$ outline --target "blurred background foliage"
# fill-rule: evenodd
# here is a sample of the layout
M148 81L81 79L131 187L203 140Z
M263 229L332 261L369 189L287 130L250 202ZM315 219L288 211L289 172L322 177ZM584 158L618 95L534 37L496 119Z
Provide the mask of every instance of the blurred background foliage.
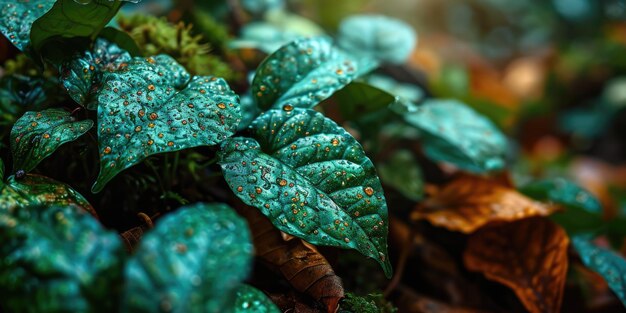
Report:
M413 25L419 37L418 44L409 61L409 68L417 73L417 81L434 97L460 99L492 119L511 137L516 139L517 150L511 154L515 165L513 174L519 184L537 177L567 177L576 181L600 197L609 216L622 215L626 210L624 199L626 187L626 38L626 1L622 0L411 0L359 0L331 1L301 0L288 3L332 33L344 16L356 13L378 13L397 17ZM401 81L412 82L410 77L395 77Z

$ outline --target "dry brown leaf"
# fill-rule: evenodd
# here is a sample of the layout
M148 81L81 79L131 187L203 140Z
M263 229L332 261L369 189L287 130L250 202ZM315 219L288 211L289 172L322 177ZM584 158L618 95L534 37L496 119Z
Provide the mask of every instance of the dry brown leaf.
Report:
M127 252L132 253L135 249L139 243L144 233L148 230L154 228L153 219L159 216L159 213L151 217L144 213L141 212L136 215L143 221L142 225L135 227L124 232L120 234L125 245Z
M535 217L506 224L482 229L470 236L464 255L464 263L469 270L482 272L488 279L501 283L511 288L527 309L531 312L559 312L561 305L568 264L567 252L569 240L564 230L546 218Z
M127 252L132 253L135 249L139 243L145 231L144 227L138 226L140 227L135 227L124 232L119 236L121 236L126 248Z
M465 233L471 233L488 223L500 221L512 221L533 216L546 216L557 210L557 206L551 206L535 201L504 185L497 179L491 179L483 177L467 175L460 175L439 190L436 194L419 204L412 214L412 219L425 219L434 225L446 228L453 231L459 231Z
M238 211L247 219L252 232L256 255L270 267L283 275L293 288L300 292L304 293L325 304L329 312L336 312L338 308L338 303L344 296L344 291L342 281L334 272L331 266L322 254L317 251L313 245L306 243L301 240L285 240L278 229L273 226L270 221L255 208L244 206L238 206Z

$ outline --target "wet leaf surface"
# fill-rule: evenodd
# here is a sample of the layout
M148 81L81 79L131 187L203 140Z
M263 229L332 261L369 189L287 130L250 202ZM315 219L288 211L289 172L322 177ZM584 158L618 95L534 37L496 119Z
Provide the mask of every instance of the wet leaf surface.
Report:
M31 174L27 174L18 180L15 176L10 176L6 181L0 190L0 212L10 212L19 211L21 207L40 206L74 206L83 209L92 215L97 217L96 212L84 197L70 187L45 176Z
M95 97L101 89L101 82L104 71L116 71L121 64L132 61L129 53L121 49L115 44L103 39L97 39L92 50L83 52L83 53L62 64L60 70L61 75L60 79L64 87L72 99L78 103L90 109L97 109L97 102Z
M134 255L129 261L125 274L127 282L124 303L125 310L135 312L221 312L233 304L240 284L249 274L253 249L247 225L231 208L223 204L204 204L200 203L182 208L161 218L153 229L144 236Z
M462 169L473 172L480 173L501 170L505 167L505 154L508 149L508 140L494 124L488 119L467 106L455 100L428 100L422 105L412 108L404 117L409 124L419 129L422 135L422 142L426 155L436 161L448 162Z
M546 218L535 217L493 227L489 227L482 229L470 236L464 255L464 263L469 270L482 272L488 279L504 284L513 290L529 312L560 312L564 286L567 274L568 262L568 257L567 253L569 240L564 230Z
M3 264L0 268L0 288L4 293L3 307L13 312L111 312L116 311L123 282L124 249L116 233L104 230L95 218L77 207L43 206L23 206L16 210L0 210L0 239L2 243L0 254Z
M601 247L591 242L590 239L584 236L577 236L572 238L573 247L577 250L584 264L590 269L601 275L606 281L611 289L617 296L624 305L626 305L626 261L624 257L606 248Z
M258 105L263 110L281 108L285 105L290 105L294 107L311 108L330 96L336 91L349 84L353 80L368 72L378 65L372 60L352 57L334 46L328 37L315 37L314 38L298 39L284 46L266 58L258 68L252 84L252 94Z
M233 134L236 130L241 117L238 97L223 79L209 76L195 76L190 79L188 73L168 55L160 55L153 58L135 58L126 66L115 72L106 72L103 78L103 89L98 95L98 129L100 156L100 174L92 189L95 193L100 191L106 183L121 171L140 162L148 156L159 153L175 151L205 145L215 145Z
M514 189L504 186L496 180L473 175L461 175L439 189L435 195L427 199L418 205L412 214L413 219L425 219L434 225L465 233L471 233L489 223L495 222L512 221L533 216L546 216L556 211L556 207L537 202L521 194Z
M35 168L42 160L50 155L60 146L65 143L75 140L87 132L93 125L93 121L89 120L77 121L66 111L62 109L49 109L39 112L26 112L22 117L17 120L12 129L10 137L14 171L22 170L28 172Z
M55 0L4 0L0 2L0 30L19 50L25 50L30 43L30 33L33 22L47 12L54 4Z
M361 146L353 137L331 120L314 111L286 106L283 110L270 110L255 120L249 130L253 138L238 137L227 140L221 145L220 162L225 178L232 191L245 203L261 210L280 230L303 239L315 245L326 245L354 249L378 261L385 271L386 275L390 276L391 268L387 255L387 208L381 185L371 162L364 153Z

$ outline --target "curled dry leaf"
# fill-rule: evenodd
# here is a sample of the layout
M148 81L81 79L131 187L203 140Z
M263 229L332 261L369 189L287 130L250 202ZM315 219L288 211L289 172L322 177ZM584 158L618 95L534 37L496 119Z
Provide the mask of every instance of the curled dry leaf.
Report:
M534 216L546 216L557 210L557 206L552 206L537 202L502 184L501 180L469 175L460 175L446 185L439 189L437 193L417 206L412 215L412 219L425 219L434 225L465 233L471 233L488 223L499 221L513 221Z
M560 312L561 305L568 264L567 252L569 240L564 230L559 226L547 219L536 217L479 230L469 238L467 247L464 253L464 263L469 270L482 272L488 279L504 284L512 289L529 312Z
M271 222L256 209L242 205L237 209L247 220L253 235L253 240L257 256L266 264L284 276L293 288L300 292L305 293L324 304L329 312L336 312L339 302L344 296L344 291L342 281L334 272L331 266L321 253L317 251L314 246L296 238L292 240L285 240L278 229L273 226Z

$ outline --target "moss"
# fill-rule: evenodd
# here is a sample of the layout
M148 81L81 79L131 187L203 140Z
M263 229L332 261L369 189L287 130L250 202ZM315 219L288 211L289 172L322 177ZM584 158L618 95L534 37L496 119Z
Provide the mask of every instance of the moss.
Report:
M228 80L236 79L237 75L226 62L221 59L218 55L210 54L211 48L210 44L206 41L202 35L195 35L192 31L192 26L181 22L175 24L169 22L163 17L157 17L148 15L137 14L128 16L120 16L117 21L122 29L128 32L142 50L143 55L154 55L162 53L172 56L192 74L197 75L212 75L222 77Z
M397 313L397 308L393 307L390 303L385 300L382 294L370 294L363 297L355 295L351 293L347 293L345 298L342 300L339 312L342 313Z

